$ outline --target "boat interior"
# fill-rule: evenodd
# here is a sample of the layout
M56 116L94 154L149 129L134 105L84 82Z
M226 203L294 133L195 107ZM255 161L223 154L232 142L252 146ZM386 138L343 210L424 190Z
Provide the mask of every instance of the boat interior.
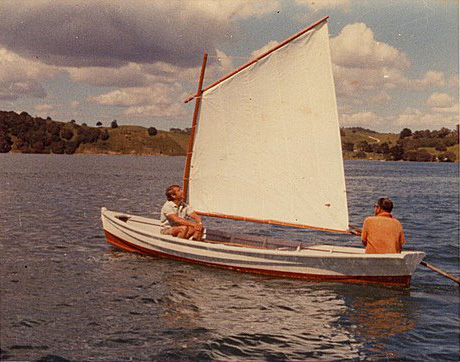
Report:
M315 243L310 243L298 240L287 240L262 236L235 233L206 228L203 242L223 244L227 245L263 249L286 251L291 251L310 250L326 252L361 254L364 252L364 248L348 247L334 246ZM158 220L134 216L120 215L115 215L115 218L132 225L145 232L157 232L161 225Z

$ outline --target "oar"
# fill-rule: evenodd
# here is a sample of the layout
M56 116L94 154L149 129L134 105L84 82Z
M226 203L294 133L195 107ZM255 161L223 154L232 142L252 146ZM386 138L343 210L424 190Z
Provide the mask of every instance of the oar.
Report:
M457 283L458 284L460 284L460 278L458 278L438 268L433 266L425 261L421 261L420 264L426 267L431 270L436 272L445 277ZM349 226L355 230L351 230L352 235L360 236L362 231L362 230L352 225Z
M460 278L458 278L452 275L447 273L440 269L435 267L428 263L424 261L421 261L420 264L432 270L449 279L450 279L458 284L460 284Z

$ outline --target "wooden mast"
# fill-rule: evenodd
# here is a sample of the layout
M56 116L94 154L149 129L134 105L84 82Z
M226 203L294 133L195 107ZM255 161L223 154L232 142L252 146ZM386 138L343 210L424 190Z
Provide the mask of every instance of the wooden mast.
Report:
M204 52L203 59L200 76L196 98L195 107L193 117L190 137L189 141L188 148L186 163L184 171L183 183L183 187L184 199L187 200L188 187L189 183L190 175L191 159L193 151L194 142L196 125L201 102L202 88L208 53Z
M252 60L206 88L202 90L202 84L207 55L205 52L203 62L198 89L198 92L184 101L184 103L187 103L195 98L196 99L195 108L187 158L184 175L183 189L184 191L184 199L187 200L188 187L190 175L191 159L193 151L196 123L201 102L202 93L212 88L255 63L275 51L291 42L316 27L327 21L329 17L327 16L311 25L272 48L256 58ZM309 229L318 231L338 233L349 234L353 234L348 230L337 230L299 224L290 223L274 220L264 220L221 214L196 211L197 214L204 216L242 221L257 223L274 225L305 229Z

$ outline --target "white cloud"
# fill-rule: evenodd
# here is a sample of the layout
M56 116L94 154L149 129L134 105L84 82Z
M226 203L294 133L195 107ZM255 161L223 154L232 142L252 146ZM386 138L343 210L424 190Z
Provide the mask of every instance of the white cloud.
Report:
M337 37L331 39L331 51L334 64L345 67L352 68L376 68L389 67L399 69L403 69L408 67L410 63L406 55L399 50L387 44L376 41L372 30L362 23L356 23L345 26Z
M68 71L72 80L79 82L86 83L95 86L109 86L126 87L143 86L147 84L147 76L139 64L131 63L118 68L98 67L67 68Z
M372 104L381 104L388 103L393 98L384 90L381 91L381 92L368 98L368 102Z
M430 70L430 71L426 72L423 78L418 80L407 80L407 87L409 88L423 90L431 86L444 87L446 84L445 77L442 72Z
M181 105L181 101L179 98L180 87L176 85L171 86L159 83L153 87L127 88L113 91L98 96L90 97L89 101L97 104L111 106L117 106L125 108L124 113L126 115L140 118L145 117L164 117L169 118L183 116L185 112Z
M340 125L343 127L360 126L366 128L375 128L380 126L385 123L385 120L373 112L359 112L355 113L344 113L340 115Z
M336 89L338 96L350 98L356 103L371 102L381 103L390 99L385 91L404 86L407 81L404 71L410 64L407 56L399 50L387 44L375 40L372 30L362 23L346 25L336 37L331 39L331 53Z
M45 80L54 78L58 73L57 68L45 65L37 61L29 60L3 48L0 48L0 99L15 100L21 97L33 97L42 98L46 97L46 91L41 82Z
M418 129L432 129L430 130L439 129L445 127L451 129L455 129L456 124L458 124L459 120L458 114L454 115L440 112L438 113L423 112L418 109L412 108L407 108L397 116L395 118L393 122L396 126L403 127L413 128Z
M45 112L50 111L54 109L54 106L49 104L37 104L34 106L34 110L37 112Z
M434 93L429 97L427 101L427 105L438 108L447 108L452 107L454 102L452 97L445 93L441 93L438 92Z
M79 107L80 103L80 102L75 100L70 102L70 107L73 109L75 109Z
M261 55L279 44L277 41L273 40L272 40L263 47L259 49L253 51L250 56L250 59L253 59Z
M346 100L349 104L360 105L375 105L387 103L391 100L390 94L397 92L411 91L420 92L425 91L431 87L444 87L448 84L442 71L428 70L421 79L409 79L406 74L411 62L405 53L389 45L375 39L372 30L362 23L354 24L346 25L336 37L331 39L331 51L336 91L340 101ZM431 111L435 112L448 111L438 108ZM455 83L450 78L449 83ZM456 108L449 108L450 112ZM354 118L347 118L350 122ZM356 118L357 123L362 121Z

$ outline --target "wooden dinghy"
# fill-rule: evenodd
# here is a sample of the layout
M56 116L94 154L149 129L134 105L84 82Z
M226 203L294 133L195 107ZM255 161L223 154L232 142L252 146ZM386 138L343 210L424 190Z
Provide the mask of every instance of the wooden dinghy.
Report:
M198 214L205 216L338 233L350 234L347 199L338 115L329 46L327 18L323 18L220 80L203 89L203 82L207 58L204 54L197 94L187 100L196 99L183 181L184 198ZM180 239L161 234L159 221L102 209L103 226L108 242L126 250L165 257L232 270L284 277L331 281L380 283L407 286L416 267L425 256L424 252L404 252L400 254L370 255L364 253L364 249L321 245L307 246L297 242L239 236L208 230L205 240L201 242Z
M214 230L207 230L205 239L201 241L187 240L161 234L161 225L159 220L110 211L103 207L101 213L104 232L109 243L124 250L220 268L244 272L287 278L336 282L365 283L375 283L389 285L408 286L415 269L426 254L422 252L403 252L399 254L365 254L362 248L317 245L303 246L302 242L271 239L245 235L237 235Z

